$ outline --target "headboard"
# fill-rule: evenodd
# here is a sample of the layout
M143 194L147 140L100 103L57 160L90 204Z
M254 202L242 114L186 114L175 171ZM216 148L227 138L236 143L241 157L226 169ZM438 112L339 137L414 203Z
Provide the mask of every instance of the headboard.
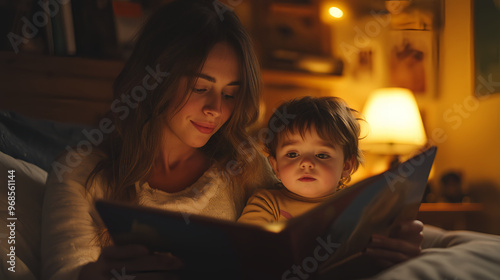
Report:
M80 124L95 124L110 107L112 96L112 83L123 67L123 61L102 60L74 57L62 57L31 54L16 54L12 52L0 52L0 82L1 86L0 101L0 110L13 111L29 117Z

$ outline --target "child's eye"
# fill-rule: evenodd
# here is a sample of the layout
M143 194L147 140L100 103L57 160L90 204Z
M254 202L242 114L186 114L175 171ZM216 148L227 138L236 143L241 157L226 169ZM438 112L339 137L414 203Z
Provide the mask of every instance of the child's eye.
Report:
M318 154L315 156L321 159L327 159L331 157L327 154L326 154L320 153L322 154Z
M291 153L287 153L286 156L290 158L294 158L299 156L299 154L295 152L289 152Z

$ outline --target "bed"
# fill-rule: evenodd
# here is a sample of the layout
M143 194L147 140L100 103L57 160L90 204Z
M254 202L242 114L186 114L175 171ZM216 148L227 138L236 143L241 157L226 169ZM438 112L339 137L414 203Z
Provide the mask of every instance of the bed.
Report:
M8 52L0 52L0 171L3 176L1 180L2 186L6 186L0 193L0 216L2 223L0 231L0 251L2 262L0 266L0 279L39 279L40 265L40 233L41 211L45 182L52 160L67 147L71 147L86 137L84 133L93 127L108 109L112 98L112 82L124 64L120 61L104 61L81 58L51 57L33 54L16 54ZM7 218L16 218L13 232L3 224L12 222ZM10 215L8 207L11 200L15 201L13 216ZM10 185L15 187L14 191L7 192ZM9 184L8 177L11 173L13 181ZM16 250L10 250L13 244Z
M103 61L80 58L47 57L36 55L15 55L11 53L0 53L0 79L2 87L0 98L0 172L2 185L15 186L15 190L10 192L4 188L0 193L0 253L3 261L0 267L0 279L39 279L40 267L40 232L41 210L45 182L52 160L61 152L82 140L108 109L111 102L111 88L113 80L123 65L121 61ZM437 279L441 280L466 279L500 279L500 236L469 231L446 231L430 226L425 226L424 253L418 257L384 271L370 279ZM15 203L11 216L8 207L13 199ZM15 174L14 182L8 183L8 174ZM15 230L3 225L15 222ZM15 248L11 248L10 240L15 240Z

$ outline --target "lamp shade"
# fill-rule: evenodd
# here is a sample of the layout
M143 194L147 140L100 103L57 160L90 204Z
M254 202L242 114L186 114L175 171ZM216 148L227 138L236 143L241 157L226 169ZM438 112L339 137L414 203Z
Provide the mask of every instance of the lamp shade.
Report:
M415 98L410 90L403 88L383 88L374 91L369 97L364 108L363 113L367 123L364 129L366 137L361 143L361 148L365 150L380 154L401 155L408 154L426 144L426 137L423 124Z

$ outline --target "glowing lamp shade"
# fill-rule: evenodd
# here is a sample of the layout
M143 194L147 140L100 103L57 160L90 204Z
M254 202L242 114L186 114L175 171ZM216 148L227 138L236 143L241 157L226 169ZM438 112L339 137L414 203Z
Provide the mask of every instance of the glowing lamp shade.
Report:
M361 148L368 151L381 154L396 155L406 155L426 144L426 137L423 124L415 98L410 90L402 88L382 88L373 92L369 98L364 108L363 113L368 126L364 128L365 139L361 141Z

